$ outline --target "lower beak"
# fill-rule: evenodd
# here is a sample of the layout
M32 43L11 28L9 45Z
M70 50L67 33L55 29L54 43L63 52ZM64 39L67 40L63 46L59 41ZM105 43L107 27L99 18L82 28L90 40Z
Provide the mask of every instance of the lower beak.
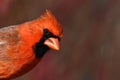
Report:
M48 46L50 48L54 50L59 50L60 47L59 42L57 38L47 38L49 39L45 40L44 44Z

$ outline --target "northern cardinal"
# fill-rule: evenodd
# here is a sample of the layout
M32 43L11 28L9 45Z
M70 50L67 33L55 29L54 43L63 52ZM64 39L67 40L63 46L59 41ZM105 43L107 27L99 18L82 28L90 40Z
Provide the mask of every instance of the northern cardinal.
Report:
M17 77L27 72L33 68L41 59L46 52L50 49L57 50L59 50L59 42L62 37L62 35L63 31L61 26L56 19L52 13L52 12L47 10L41 17L35 20L23 23L23 24L16 25L0 28L0 80L6 80Z

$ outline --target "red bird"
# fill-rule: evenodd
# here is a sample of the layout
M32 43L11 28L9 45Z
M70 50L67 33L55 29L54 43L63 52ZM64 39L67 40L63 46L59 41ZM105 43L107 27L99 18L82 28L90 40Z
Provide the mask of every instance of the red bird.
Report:
M2 28L0 28L0 80L6 79L6 80L17 77L27 72L33 68L40 60L43 56L50 48L54 50L59 50L59 42L62 37L62 28L60 24L59 24L54 16L50 11L46 11L41 17L35 20L28 22L22 23L24 24L10 26Z

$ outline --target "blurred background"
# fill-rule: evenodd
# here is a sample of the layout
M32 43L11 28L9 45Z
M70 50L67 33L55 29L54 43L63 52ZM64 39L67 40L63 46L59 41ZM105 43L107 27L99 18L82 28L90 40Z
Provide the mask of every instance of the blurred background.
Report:
M64 30L64 34L63 38L61 42L61 50L57 52L53 51L49 51L42 59L36 67L28 73L22 76L15 79L13 80L120 80L120 34L120 4L120 0L0 0L0 27L4 27L6 26L13 25L21 23L38 18L46 9L50 9L62 25Z

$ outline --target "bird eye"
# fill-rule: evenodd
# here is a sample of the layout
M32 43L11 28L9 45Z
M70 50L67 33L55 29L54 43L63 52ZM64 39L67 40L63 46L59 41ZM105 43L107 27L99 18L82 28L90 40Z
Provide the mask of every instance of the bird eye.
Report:
M44 29L44 37L47 38L54 36L53 35L48 29Z
M60 40L60 38L56 36L47 29L46 28L43 30L44 34L44 39L47 39L51 37L58 38L59 42Z
M48 29L44 29L44 32L45 34L50 32L49 31Z

